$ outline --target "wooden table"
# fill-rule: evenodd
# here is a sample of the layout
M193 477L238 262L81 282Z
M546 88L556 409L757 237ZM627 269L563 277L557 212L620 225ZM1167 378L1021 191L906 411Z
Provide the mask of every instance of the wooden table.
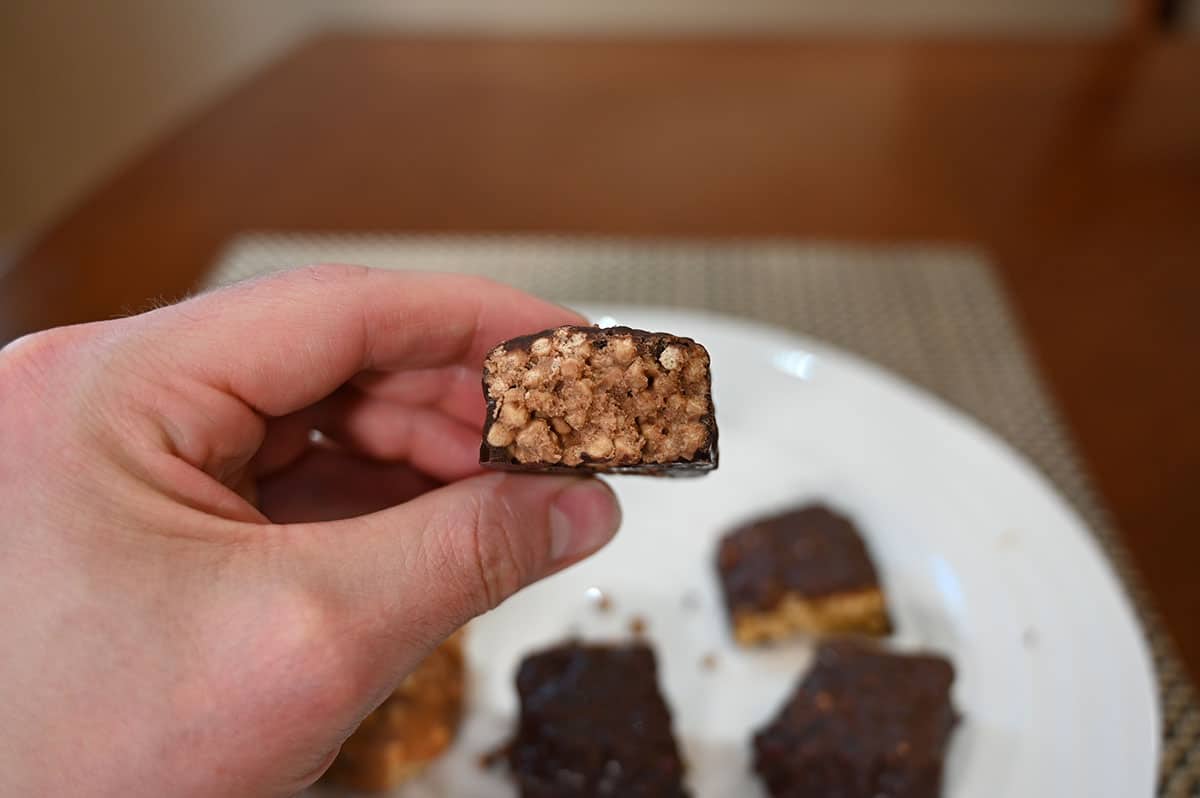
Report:
M1200 41L1149 37L1107 42L1044 40L918 41L833 39L752 41L430 40L339 35L314 39L128 164L51 228L0 281L0 341L38 328L131 311L189 290L227 239L249 229L593 233L641 236L796 236L878 241L938 239L980 243L995 256L1046 376L1194 674L1200 671L1200 473Z

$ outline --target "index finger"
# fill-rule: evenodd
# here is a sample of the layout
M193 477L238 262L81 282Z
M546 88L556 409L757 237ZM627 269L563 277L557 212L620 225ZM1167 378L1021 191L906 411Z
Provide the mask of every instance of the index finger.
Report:
M299 410L326 396L362 370L418 369L457 364L480 367L488 350L502 340L549 327L583 322L576 313L491 280L463 275L400 272L339 265L307 267L216 291L149 314L164 334L156 338L169 348L172 363L192 376L233 395L264 415L280 416Z

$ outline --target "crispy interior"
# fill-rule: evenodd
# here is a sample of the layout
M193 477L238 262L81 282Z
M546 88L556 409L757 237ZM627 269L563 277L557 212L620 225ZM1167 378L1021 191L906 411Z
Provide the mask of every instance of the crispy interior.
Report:
M799 632L814 635L844 633L850 632L873 635L885 635L891 630L883 592L876 587L817 598L804 598L792 593L787 594L776 608L766 611L738 611L734 618L734 632L738 642L747 645L784 639Z
M486 360L487 392L495 404L495 414L487 435L487 444L507 449L516 462L578 465L585 462L624 465L692 460L708 443L709 430L700 420L711 411L709 396L709 360L704 348L693 343L673 342L657 351L648 343L623 334L597 336L576 330L562 329L534 341L527 350L496 348Z

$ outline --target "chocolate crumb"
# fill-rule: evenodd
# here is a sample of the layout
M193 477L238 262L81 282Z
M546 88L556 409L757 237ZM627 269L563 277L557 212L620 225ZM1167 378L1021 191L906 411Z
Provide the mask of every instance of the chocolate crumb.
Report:
M702 657L700 661L701 668L707 671L712 671L716 669L718 663L718 659L716 654L712 652L708 652Z
M611 597L599 587L593 586L586 589L585 596L597 611L602 612L608 612L612 610L614 603Z
M631 620L629 626L630 632L635 636L640 637L645 633L648 624L642 616L634 616Z
M510 748L510 744L506 742L495 748L480 755L478 759L478 766L482 769L491 769L507 761Z

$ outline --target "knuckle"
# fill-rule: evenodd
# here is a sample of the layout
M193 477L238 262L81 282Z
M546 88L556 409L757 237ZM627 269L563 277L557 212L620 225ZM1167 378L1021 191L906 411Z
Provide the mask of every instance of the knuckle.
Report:
M366 277L372 271L365 266L336 263L322 263L305 266L291 273L296 279L308 282L331 283L342 282Z
M7 383L9 376L21 376L40 380L61 363L75 347L79 336L70 328L55 328L26 335L11 342L0 350L0 381Z
M490 293L505 288L502 284L497 281L487 277L479 275L460 274L462 275L454 275L453 279L459 282L460 286L472 295L481 296L485 296Z
M487 595L489 606L494 607L525 585L527 570L517 535L519 524L504 502L494 502L481 508L476 531L477 546L480 553L481 569L488 587Z
M475 582L475 589L471 591L482 605L481 611L496 607L528 582L532 574L533 558L529 547L525 542L523 532L529 533L528 525L503 497L502 493L498 491L487 494L477 495L459 505L460 517L455 525L458 529L460 557L467 558L471 561L462 571Z
M515 300L522 295L514 288L487 277L476 275L457 274L448 276L438 275L441 279L447 280L455 295L461 298L461 302L472 302L476 313L482 312L489 304L497 302L507 303Z
M273 615L274 632L271 636L276 648L270 659L281 658L290 672L304 675L298 683L312 689L298 691L309 696L317 695L331 710L358 701L368 688L363 667L350 654L357 649L352 645L345 645L343 639L348 633L343 614L337 611L337 607L316 592L292 588L282 597L277 615ZM294 682L291 687L300 686Z

